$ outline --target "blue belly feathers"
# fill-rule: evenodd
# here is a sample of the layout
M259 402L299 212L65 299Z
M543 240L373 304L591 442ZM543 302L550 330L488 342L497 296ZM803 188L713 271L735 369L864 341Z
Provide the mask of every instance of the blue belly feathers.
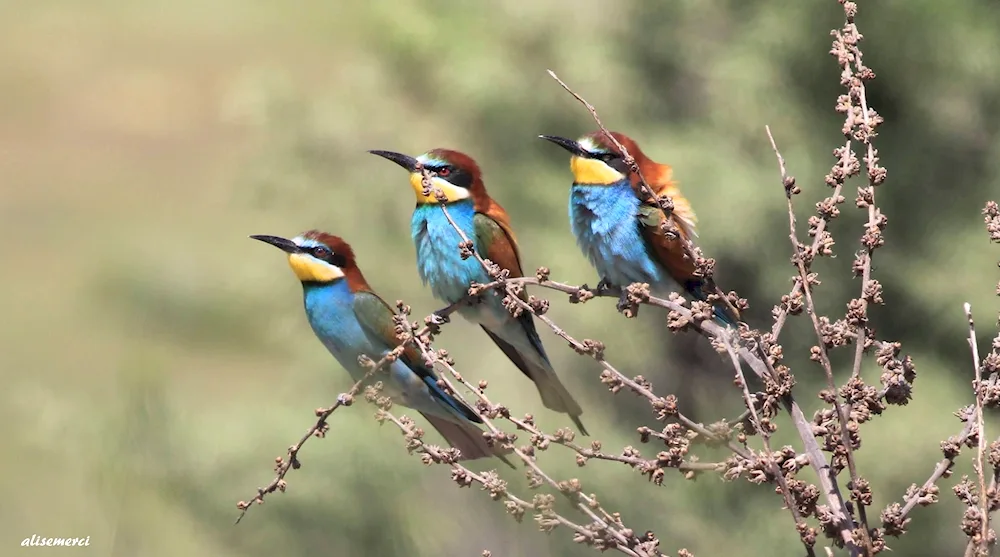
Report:
M635 282L643 282L655 286L668 286L673 289L674 282L660 265L649 255L646 243L641 234L638 219L640 203L627 180L611 186L597 186L573 185L570 193L569 212L571 227L578 245L602 277L617 286L623 287Z
M425 285L429 284L435 297L447 303L456 302L466 297L470 282L489 283L489 277L475 256L462 260L459 251L460 235L448 221L440 207L435 205L419 205L414 211L411 222L411 234L416 247L417 257L416 261L419 275ZM448 205L449 214L478 250L477 240L474 228L475 209L470 199Z

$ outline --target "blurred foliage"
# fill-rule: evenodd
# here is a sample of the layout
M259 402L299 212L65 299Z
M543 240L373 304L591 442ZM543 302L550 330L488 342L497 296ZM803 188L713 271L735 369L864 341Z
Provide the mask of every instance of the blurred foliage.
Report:
M539 132L573 137L593 128L589 115L544 74L551 67L597 107L610 127L632 134L655 159L670 163L701 218L701 244L719 263L719 280L751 300L750 324L769 324L771 306L789 287L787 219L775 162L762 128L768 123L804 192L797 202L801 221L827 192L822 180L842 139L834 102L840 91L828 31L841 25L842 11L834 0L500 1L245 2L239 1L33 2L6 0L0 20L0 229L4 236L0 369L3 373L0 541L5 556L27 536L92 536L84 555L475 555L487 547L497 556L588 554L561 532L545 537L529 523L517 525L481 492L455 489L445 469L424 469L390 428L378 428L365 404L336 414L328 439L309 445L285 495L274 497L234 528L235 504L270 479L270 462L308 426L313 408L329 404L350 382L307 329L297 284L279 254L245 239L252 233L291 235L318 226L352 241L372 285L388 300L406 299L420 316L440 307L416 277L408 231L413 196L399 169L363 152L376 147L415 154L440 145L460 148L480 160L491 192L512 213L528 269L544 264L559 278L578 283L598 280L572 242L566 220L566 154L534 138ZM888 304L873 313L879 337L901 341L919 365L914 402L865 425L858 465L875 487L874 517L913 482L923 482L939 457L938 441L960 430L951 412L973 400L961 302L972 302L984 344L991 336L997 251L989 247L978 212L986 199L1000 196L1000 10L993 0L861 2L864 60L878 72L867 99L887 119L877 143L890 176L877 198L890 223L875 265ZM669 553L686 546L698 555L788 555L802 551L788 516L771 490L704 476L692 483L675 474L659 489L622 467L597 463L578 470L569 455L553 449L540 457L543 467L561 477L577 476L637 530L656 529ZM742 406L725 364L695 335L668 336L655 310L625 322L607 300L574 307L555 297L551 315L577 336L605 340L608 357L628 373L649 376L659 392L678 392L685 410L703 420L737 416ZM634 428L651 420L642 402L602 391L595 365L544 331L557 370L588 408L584 420L606 449L637 443ZM542 409L529 385L477 329L458 322L440 338L468 375L489 379L494 398L536 415L547 430L566 425L562 417ZM960 514L946 481L938 506L915 511L910 535L891 544L898 554L956 554L962 546ZM848 203L834 227L839 258L821 262L820 310L838 315L860 287L849 271L864 215ZM805 359L812 336L804 317L786 327L801 403L811 412L822 373ZM523 477L507 474L522 493Z

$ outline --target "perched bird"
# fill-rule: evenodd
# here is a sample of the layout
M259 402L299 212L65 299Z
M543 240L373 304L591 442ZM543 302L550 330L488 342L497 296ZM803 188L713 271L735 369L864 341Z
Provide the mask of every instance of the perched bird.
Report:
M471 282L488 283L492 279L475 257L462 258L459 248L461 237L444 214L434 193L424 194L421 167L429 171L432 183L444 196L449 215L469 239L479 256L490 260L509 272L510 277L523 277L518 247L507 212L487 194L479 167L473 159L460 152L444 149L435 149L417 157L386 151L368 151L398 164L410 173L409 181L416 194L416 206L411 219L411 235L416 247L418 272L424 284L429 284L435 297L451 305L466 299ZM503 293L487 292L481 303L461 306L458 311L465 319L478 324L511 361L535 383L543 403L547 408L568 414L582 434L588 434L579 417L583 411L555 373L540 339L531 312L523 312L516 319L503 305Z
M579 246L606 284L621 287L634 283L649 283L653 295L664 296L679 288L699 300L706 301L710 294L720 294L713 306L715 320L724 325L736 325L741 318L738 312L715 285L696 275L695 265L684 244L696 238L696 215L672 178L672 169L669 165L657 163L647 157L632 139L621 133L611 132L635 160L648 184L656 194L671 196L674 207L668 218L672 220L673 230L666 232L661 228L665 213L653 202L643 202L647 197L640 192L639 179L626 165L622 155L605 133L597 130L576 141L556 136L538 136L562 147L571 153L570 168L574 177L569 199L569 213L571 228Z
M312 229L291 240L275 236L257 235L249 237L277 247L287 253L289 265L303 285L305 312L314 333L335 358L350 374L355 381L362 379L368 371L357 360L363 354L376 361L401 343L396 336L392 308L372 290L357 265L352 248L339 237ZM441 389L435 371L424 364L417 348L409 346L401 357L388 366L383 392L395 402L420 412L451 445L461 451L463 460L497 456L509 464L498 448L490 448L476 424L483 421L470 407Z

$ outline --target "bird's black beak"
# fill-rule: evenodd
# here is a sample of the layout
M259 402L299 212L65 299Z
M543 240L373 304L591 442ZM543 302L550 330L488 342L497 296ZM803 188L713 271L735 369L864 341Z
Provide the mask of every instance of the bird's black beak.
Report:
M289 254L301 253L301 249L292 241L281 237L266 235L251 235L250 238L269 244L278 248Z
M538 137L554 143L562 147L574 155L587 158L591 157L590 153L581 147L581 146L577 141L568 139L562 137L546 135L539 135Z
M391 161L395 163L410 172L416 172L418 164L418 160L413 157L395 152L380 150L369 150L368 152Z

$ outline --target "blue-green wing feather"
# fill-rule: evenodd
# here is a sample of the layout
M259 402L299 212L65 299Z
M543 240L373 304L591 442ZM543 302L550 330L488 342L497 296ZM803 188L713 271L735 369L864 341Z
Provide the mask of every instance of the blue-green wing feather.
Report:
M373 292L358 292L354 298L354 313L365 332L391 347L399 346L400 342L396 335L393 319L394 313L388 304ZM433 396L443 403L471 421L482 424L480 419L471 408L442 390L438 385L438 377L434 370L425 365L418 349L410 344L399 359L424 382Z
M489 214L477 213L474 218L474 230L480 255L491 260L502 268L508 270L510 278L515 278L523 276L517 245L509 225L505 220L499 221ZM532 314L528 312L522 312L517 321L524 330L532 345L547 363L549 360L536 329ZM512 347L494 334L487 331L496 344L512 359L516 361L521 359L511 356ZM526 294L522 291L520 296L521 300L527 300ZM523 372L531 378L529 373L519 365ZM507 217L504 212L500 217Z

